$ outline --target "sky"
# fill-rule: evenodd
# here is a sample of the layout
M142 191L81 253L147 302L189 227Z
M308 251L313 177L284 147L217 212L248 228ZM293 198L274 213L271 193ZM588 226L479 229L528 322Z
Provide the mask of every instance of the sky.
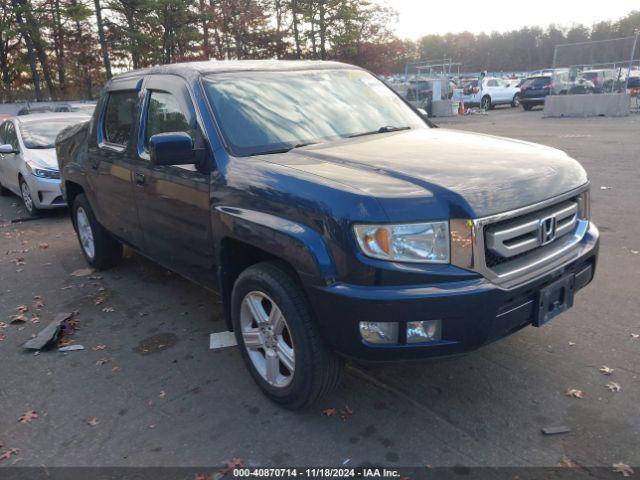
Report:
M545 27L552 23L562 26L570 26L574 23L581 23L588 26L603 20L615 20L634 10L640 10L640 0L610 0L597 2L593 0L455 0L450 2L427 0L375 0L379 3L391 6L398 12L399 18L395 30L398 37L409 39L417 39L426 34L441 34L452 32L468 31L475 33L496 31L501 32L517 29L524 26L540 26Z

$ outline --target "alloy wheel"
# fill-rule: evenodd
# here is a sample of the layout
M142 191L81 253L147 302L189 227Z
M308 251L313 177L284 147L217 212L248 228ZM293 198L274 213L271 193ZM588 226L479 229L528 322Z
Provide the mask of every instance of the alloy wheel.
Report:
M242 301L240 311L240 325L244 346L253 365L264 380L274 387L283 388L289 385L292 381L295 369L295 355L293 341L288 324L280 308L268 295L259 291L252 291L246 295Z
M95 255L95 245L92 228L87 214L83 207L78 207L76 211L76 223L79 239L85 254L91 259L93 259Z
M21 195L25 206L29 213L34 213L34 205L33 200L31 196L30 190L26 182L23 179L20 184Z

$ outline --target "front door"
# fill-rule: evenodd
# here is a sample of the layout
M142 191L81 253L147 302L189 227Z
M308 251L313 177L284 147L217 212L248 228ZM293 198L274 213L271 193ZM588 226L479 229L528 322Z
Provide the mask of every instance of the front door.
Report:
M1 177L1 182L5 188L12 190L16 194L20 195L19 178L19 168L22 161L20 145L17 134L16 127L12 121L8 121L4 124L3 143L10 144L14 148L14 152L5 154L0 159L2 163Z
M135 195L147 251L158 261L188 277L207 284L212 277L214 261L210 206L210 175L212 163L204 137L197 121L197 115L186 84L180 77L165 75L150 75L145 83L144 99L137 141L138 164L134 173ZM148 141L151 136L168 132L187 132L194 139L194 144L205 160L197 165L160 166L151 164L148 149Z
M98 106L100 114L93 127L88 149L89 165L87 174L92 196L89 200L101 224L118 237L139 249L144 248L134 196L133 177L134 164L137 160L135 149L136 120L138 116L139 100L142 77L133 79L129 78L111 83L108 91Z

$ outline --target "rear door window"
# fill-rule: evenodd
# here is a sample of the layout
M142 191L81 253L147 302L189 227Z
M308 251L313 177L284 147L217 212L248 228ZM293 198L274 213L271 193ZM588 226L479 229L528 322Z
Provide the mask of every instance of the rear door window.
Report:
M104 133L105 139L108 143L121 146L125 146L129 143L132 133L134 119L135 109L138 97L138 92L133 91L115 91L109 93L104 119Z

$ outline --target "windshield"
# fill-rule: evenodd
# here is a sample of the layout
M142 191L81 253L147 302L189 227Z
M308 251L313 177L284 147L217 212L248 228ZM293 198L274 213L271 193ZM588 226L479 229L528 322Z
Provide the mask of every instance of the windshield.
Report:
M61 119L54 118L45 120L21 123L20 130L23 142L26 148L31 149L39 149L54 148L56 136L66 127L80 123L89 119L82 117L74 117Z
M399 128L416 128L426 126L423 120L415 113L389 88L370 74L362 70L328 70L273 72L248 72L211 75L205 79L206 91L226 140L234 154L240 156L274 153L304 145L342 138L370 132L384 132Z

